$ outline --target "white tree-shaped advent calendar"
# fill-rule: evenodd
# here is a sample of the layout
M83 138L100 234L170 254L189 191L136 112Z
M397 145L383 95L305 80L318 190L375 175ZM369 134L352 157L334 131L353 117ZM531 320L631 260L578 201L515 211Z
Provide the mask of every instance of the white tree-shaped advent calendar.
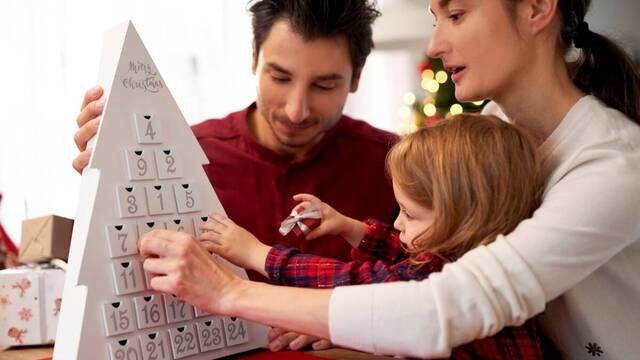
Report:
M129 360L194 359L211 359L253 349L266 344L267 327L236 318L211 316L169 294L151 291L148 276L143 272L136 244L139 235L152 229L165 228L199 235L198 225L213 211L225 213L202 166L208 161L132 24L128 22L109 31L105 36L99 79L104 89L105 107L97 135L92 139L93 153L87 168L83 171L77 215L74 227L53 359ZM244 270L225 262L238 275L247 278Z

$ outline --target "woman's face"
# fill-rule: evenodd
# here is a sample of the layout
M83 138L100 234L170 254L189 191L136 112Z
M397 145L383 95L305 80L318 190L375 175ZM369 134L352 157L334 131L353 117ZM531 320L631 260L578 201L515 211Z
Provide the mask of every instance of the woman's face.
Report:
M509 91L510 86L518 82L519 73L526 70L528 57L531 51L517 31L517 13L519 5L514 3L513 10L508 8L510 0L430 0L430 10L435 19L435 26L427 52L428 56L442 59L456 87L455 94L457 99L464 102L498 98Z

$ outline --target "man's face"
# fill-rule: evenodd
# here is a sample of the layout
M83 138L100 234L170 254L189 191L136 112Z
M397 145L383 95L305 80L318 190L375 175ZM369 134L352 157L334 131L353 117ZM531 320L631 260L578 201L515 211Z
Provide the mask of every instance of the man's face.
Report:
M341 115L348 93L357 90L358 77L353 78L353 69L347 39L343 37L321 38L308 41L292 30L287 20L280 20L275 22L254 59L253 71L257 78L257 103L258 109L255 129L258 137L268 147L284 153L303 154L321 140L326 131L335 125Z

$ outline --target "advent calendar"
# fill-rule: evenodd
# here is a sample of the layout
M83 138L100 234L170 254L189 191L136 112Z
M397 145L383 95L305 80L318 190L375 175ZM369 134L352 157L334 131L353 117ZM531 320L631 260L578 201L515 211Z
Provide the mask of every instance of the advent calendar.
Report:
M169 229L199 235L199 224L207 220L207 213L224 211L202 166L208 161L132 24L128 21L106 33L98 82L104 89L105 108L97 134L89 145L93 148L93 154L82 175L78 209L73 231L59 323L53 359L130 360L196 359L212 359L260 347L267 343L267 327L237 318L215 316L204 312L170 294L153 291L149 285L150 278L143 270L136 244L139 236L153 229ZM223 263L236 273L246 279L245 271L227 262Z

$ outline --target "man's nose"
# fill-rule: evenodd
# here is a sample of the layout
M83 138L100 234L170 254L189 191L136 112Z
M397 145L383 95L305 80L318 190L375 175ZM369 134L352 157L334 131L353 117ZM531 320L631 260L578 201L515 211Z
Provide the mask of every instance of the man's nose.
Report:
M286 105L285 112L291 122L298 123L303 121L309 117L310 113L308 103L308 97L306 91L302 89L295 89L290 93L289 98Z

